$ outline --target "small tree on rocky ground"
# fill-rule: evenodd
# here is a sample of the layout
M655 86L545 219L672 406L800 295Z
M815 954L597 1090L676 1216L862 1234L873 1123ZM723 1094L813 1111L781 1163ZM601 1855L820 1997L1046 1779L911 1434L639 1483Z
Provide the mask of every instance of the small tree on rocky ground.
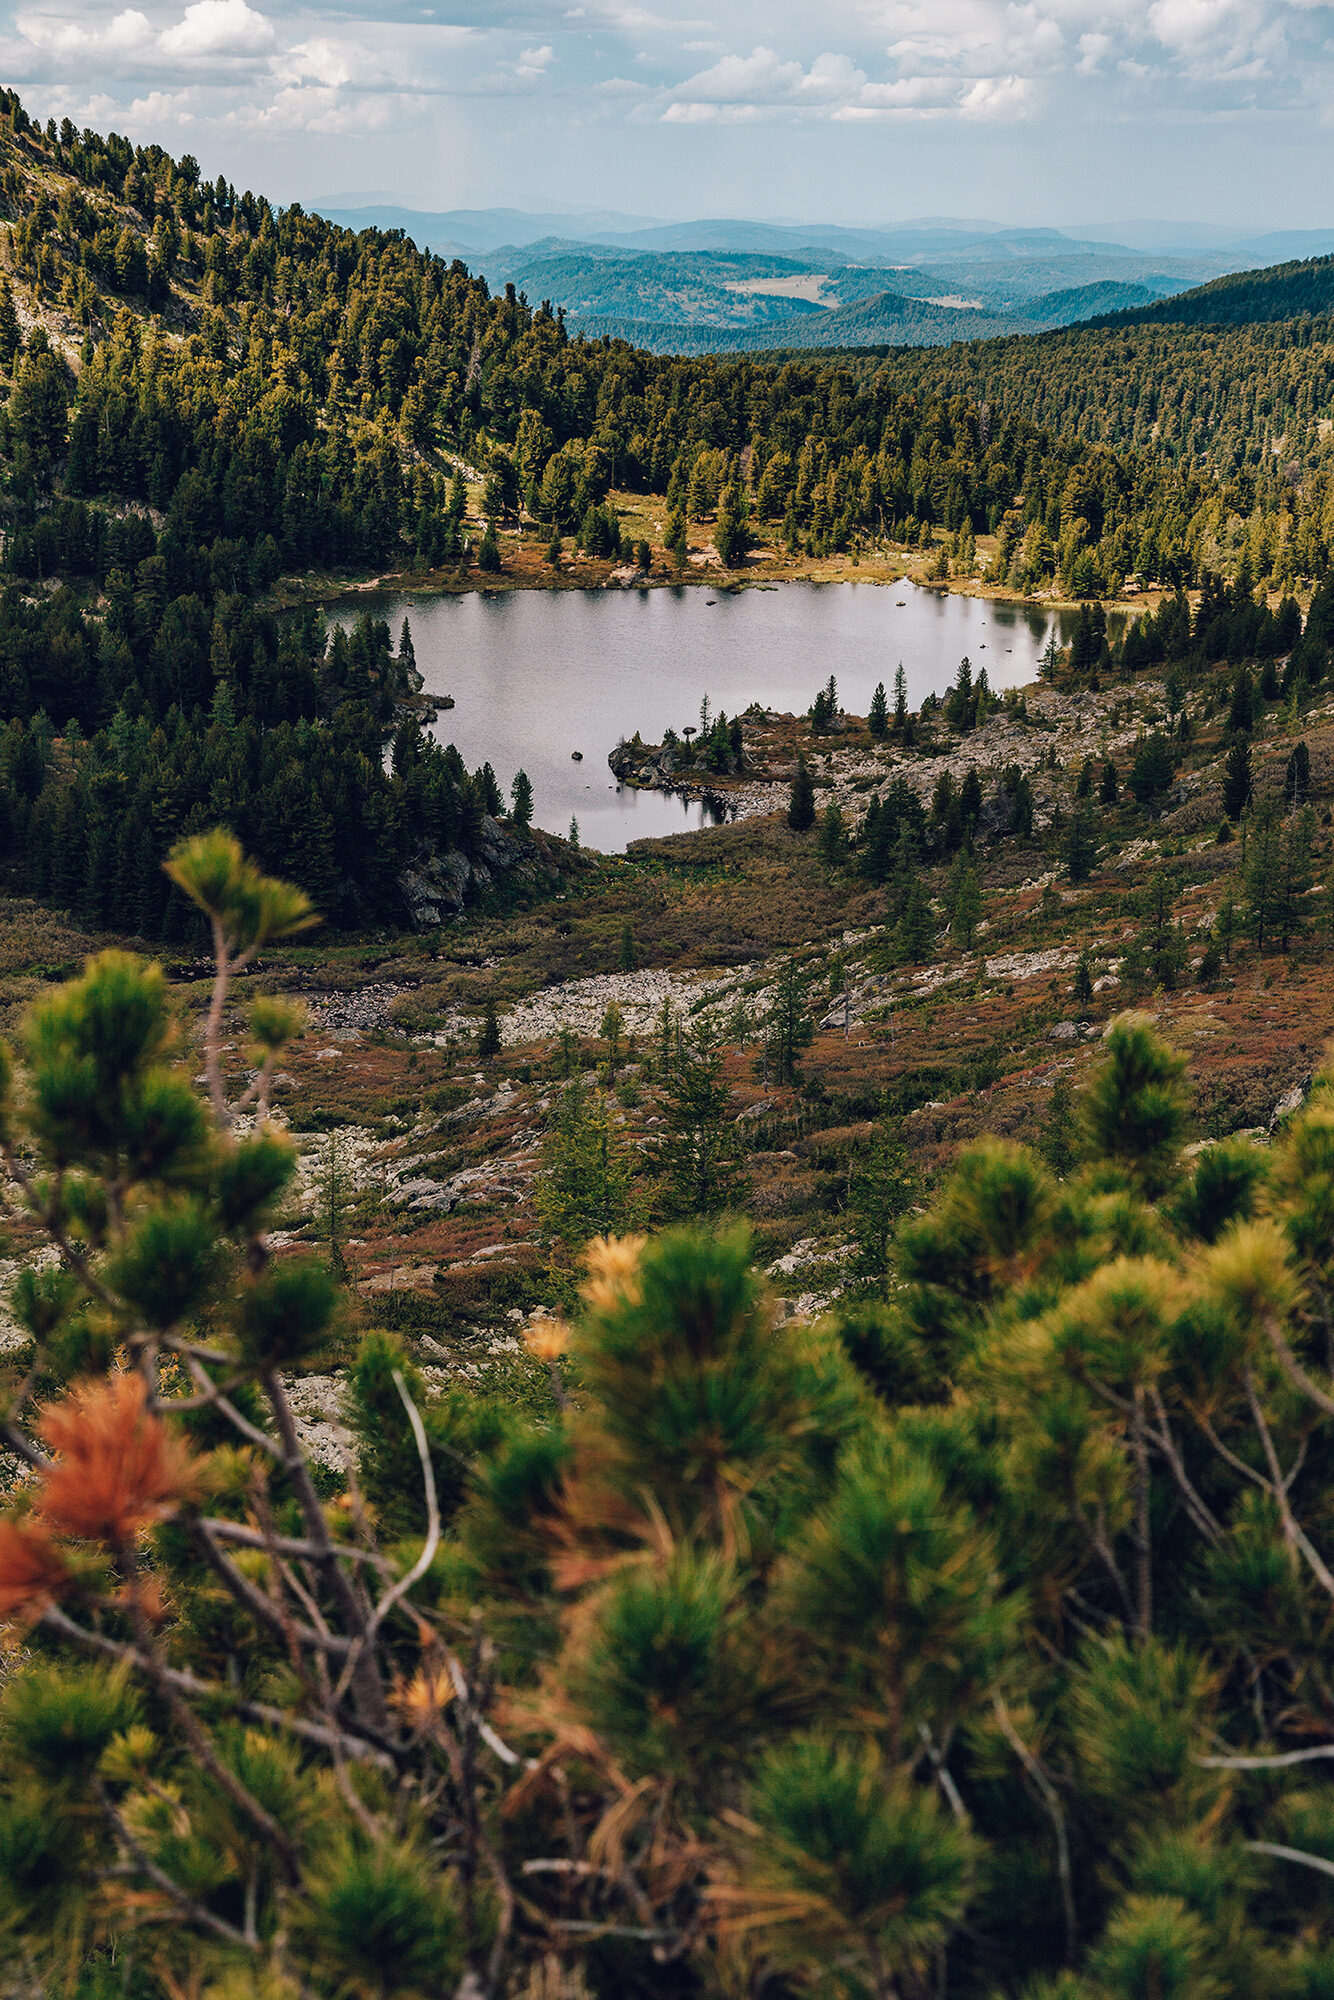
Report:
M792 781L787 817L789 827L796 832L805 832L813 825L816 817L814 783L804 758L799 758L796 771Z
M487 997L477 1040L477 1051L479 1059L487 1062L500 1053L503 1043L496 1002L493 997Z

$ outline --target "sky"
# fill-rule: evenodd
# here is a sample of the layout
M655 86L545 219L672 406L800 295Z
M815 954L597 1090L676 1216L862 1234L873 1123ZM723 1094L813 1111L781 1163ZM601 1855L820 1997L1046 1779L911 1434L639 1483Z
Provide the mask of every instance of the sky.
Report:
M38 0L0 18L0 74L31 110L196 155L204 170L284 202L384 197L426 211L465 206L598 207L649 218L740 216L876 225L931 214L1064 226L1146 216L1256 229L1334 224L1334 6L1303 0L803 0L649 0L645 6L601 0L193 0L128 6L94 0Z

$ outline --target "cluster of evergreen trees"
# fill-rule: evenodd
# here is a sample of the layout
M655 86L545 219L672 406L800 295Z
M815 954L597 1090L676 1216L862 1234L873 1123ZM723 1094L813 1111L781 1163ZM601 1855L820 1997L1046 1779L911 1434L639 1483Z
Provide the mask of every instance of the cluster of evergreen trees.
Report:
M407 856L424 843L476 852L484 816L504 809L490 766L470 776L454 748L443 748L423 729L411 700L420 685L406 622L396 653L387 625L368 616L330 633L318 612L278 620L241 597L174 599L164 608L129 595L96 622L68 591L30 605L11 587L0 594L0 671L9 721L0 731L0 862L10 886L68 907L84 922L179 942L194 934L190 911L162 874L161 861L176 838L227 817L260 856L279 860L328 918L347 923L403 920L397 879Z

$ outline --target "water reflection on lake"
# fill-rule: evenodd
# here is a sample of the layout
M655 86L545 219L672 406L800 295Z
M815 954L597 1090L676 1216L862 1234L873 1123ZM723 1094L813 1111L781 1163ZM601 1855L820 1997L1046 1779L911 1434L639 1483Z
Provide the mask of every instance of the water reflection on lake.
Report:
M864 716L878 680L892 693L896 667L903 663L911 706L950 685L965 653L996 690L1032 681L1053 620L1046 611L915 587L797 582L730 593L695 586L627 591L521 590L436 597L381 593L339 601L329 616L346 623L367 609L397 629L406 614L427 692L453 695L456 706L438 717L436 733L456 745L471 769L488 760L505 789L521 766L533 782L536 824L562 834L577 815L584 844L606 851L622 851L629 841L711 823L707 803L617 788L605 760L618 741L639 731L646 741L659 741L665 728L698 723L702 696L731 715L754 702L779 711L803 712L832 672L844 708Z

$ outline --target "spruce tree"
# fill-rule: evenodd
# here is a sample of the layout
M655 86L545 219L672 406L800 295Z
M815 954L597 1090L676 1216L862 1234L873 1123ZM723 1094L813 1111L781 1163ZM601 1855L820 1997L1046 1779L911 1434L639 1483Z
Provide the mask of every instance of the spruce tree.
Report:
M723 1050L720 1031L703 1019L688 1032L680 1034L660 1094L665 1131L656 1155L662 1176L661 1205L665 1217L704 1218L715 1216L740 1205L748 1183L731 1111L731 1093L723 1072Z
M479 569L487 573L498 573L502 567L502 558L493 520L488 519L477 553L477 564Z
M971 948L982 909L982 897L973 856L965 850L961 850L955 864L947 894L947 905L950 915L951 941L959 950L967 951Z
M612 1119L611 1107L599 1091L591 1090L575 1077L561 1091L543 1139L541 1164L534 1188L534 1202L543 1231L558 1247L550 1272L561 1300L568 1302L571 1292L569 1275L579 1254L593 1237L616 1235L633 1226L638 1214L631 1157Z
M820 858L830 868L837 867L846 855L847 838L841 810L832 799L821 814L818 840Z
M477 1053L480 1060L487 1061L496 1056L502 1048L502 1038L495 998L488 998L485 1005L483 1019L477 1036Z
M1235 823L1239 821L1251 801L1253 789L1250 743L1246 735L1238 733L1231 738L1225 762L1223 784L1223 806L1228 818Z
M1087 793L1077 801L1066 831L1064 846L1064 860L1067 877L1074 885L1087 880L1093 869L1097 851L1096 815L1092 797Z
M787 817L789 829L799 833L808 831L815 821L815 790L813 780L803 757L799 757L796 771L791 786Z
M898 1225L920 1196L921 1184L910 1163L899 1128L884 1116L873 1125L868 1143L857 1148L850 1173L848 1195L850 1219L857 1246L856 1274L882 1281L890 1269L893 1240Z
M936 921L931 909L929 896L919 877L914 877L896 935L896 951L899 962L908 965L928 963L933 955L936 935Z
M896 669L895 682L894 731L899 740L906 742L910 735L910 722L906 689L906 678L901 661Z
M1077 962L1072 987L1072 997L1080 1019L1086 1018L1093 999L1093 988L1092 969L1087 946L1081 948Z
M773 1077L780 1083L794 1084L797 1080L801 1056L814 1038L814 1025L809 1011L807 982L795 960L786 959L779 972L766 1020L766 1059Z
M1275 944L1281 921L1280 907L1284 874L1284 832L1280 813L1273 797L1266 795L1257 801L1248 819L1244 869L1246 919L1256 951L1261 955Z
M8 277L0 277L0 366L10 369L21 344L21 330L14 303L12 288Z
M868 712L868 728L871 735L878 740L885 735L888 727L888 707L884 682L878 682L874 691Z
M534 800L531 783L524 771L520 768L516 773L512 786L513 820L517 828L526 829L531 826Z
M742 565L749 546L748 511L744 493L734 481L725 490L720 501L713 539L715 548L724 567L730 569Z

